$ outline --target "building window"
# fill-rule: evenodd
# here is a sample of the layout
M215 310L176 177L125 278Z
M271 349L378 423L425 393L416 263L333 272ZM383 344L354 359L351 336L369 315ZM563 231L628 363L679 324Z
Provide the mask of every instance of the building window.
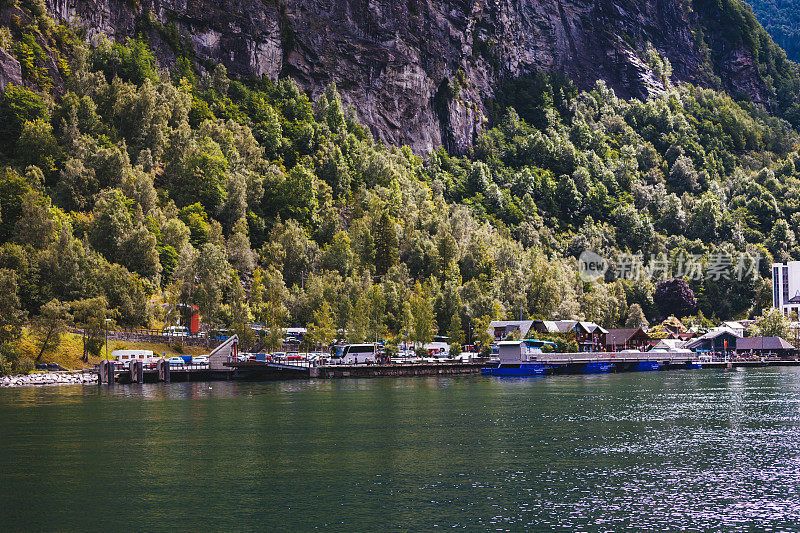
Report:
M779 271L778 267L773 267L772 278L773 276L773 306L776 308L780 307L779 292Z
M782 303L785 304L789 299L789 283L788 266L782 266L782 296L783 294Z

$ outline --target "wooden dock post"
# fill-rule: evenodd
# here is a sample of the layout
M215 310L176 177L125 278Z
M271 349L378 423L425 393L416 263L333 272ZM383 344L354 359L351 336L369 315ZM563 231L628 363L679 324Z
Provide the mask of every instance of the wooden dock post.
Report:
M166 383L170 383L170 368L169 363L167 359L161 358L163 359L159 359L157 364L158 370L159 381Z
M130 362L130 375L131 383L135 383L142 384L144 375L143 368L143 361L139 360L135 360Z
M113 361L105 360L101 360L99 367L99 378L98 382L101 384L112 385L115 383L115 367Z

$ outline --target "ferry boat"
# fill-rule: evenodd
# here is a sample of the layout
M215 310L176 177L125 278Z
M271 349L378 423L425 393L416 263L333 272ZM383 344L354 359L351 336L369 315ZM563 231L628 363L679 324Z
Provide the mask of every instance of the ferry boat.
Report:
M503 376L521 376L542 375L553 371L552 365L545 364L537 361L538 355L543 353L541 348L547 345L555 345L551 342L532 339L517 341L503 341L498 344L498 364L494 366L488 366L481 369L482 375Z

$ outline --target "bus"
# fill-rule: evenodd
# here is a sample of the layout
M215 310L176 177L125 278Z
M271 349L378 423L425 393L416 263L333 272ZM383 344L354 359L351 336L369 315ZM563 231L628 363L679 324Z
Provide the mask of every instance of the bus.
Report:
M379 352L378 345L372 344L351 344L345 346L342 352L341 361L344 364L354 364L375 363Z

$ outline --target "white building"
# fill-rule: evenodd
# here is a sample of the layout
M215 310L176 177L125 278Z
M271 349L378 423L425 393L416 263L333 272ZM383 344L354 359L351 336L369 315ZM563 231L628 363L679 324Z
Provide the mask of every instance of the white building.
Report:
M800 315L800 261L792 261L787 263L772 263L772 272L773 307L780 309L787 316L793 312Z

